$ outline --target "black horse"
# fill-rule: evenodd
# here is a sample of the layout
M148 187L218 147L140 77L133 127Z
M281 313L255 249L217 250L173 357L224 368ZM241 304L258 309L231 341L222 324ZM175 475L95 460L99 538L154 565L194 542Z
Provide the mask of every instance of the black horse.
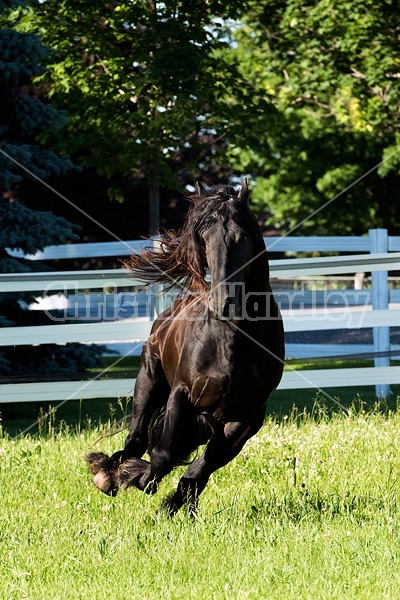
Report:
M109 457L102 453L90 453L87 458L96 486L105 493L114 495L118 488L136 487L148 493L154 493L160 480L185 459L199 446L208 442L203 453L191 463L181 479L175 493L163 503L171 515L186 503L190 511L196 508L198 498L212 473L225 465L239 453L246 441L258 431L263 423L266 401L281 380L284 354L284 337L281 317L270 288L268 259L260 229L248 205L249 193L245 179L238 193L230 186L215 187L205 191L198 188L183 228L178 234L166 232L159 251L149 250L131 257L128 265L136 276L148 281L183 285L186 292L155 321L149 338L143 350L141 364L134 393L132 421L124 449ZM205 280L207 267L212 278L209 286ZM150 462L141 458L148 451Z

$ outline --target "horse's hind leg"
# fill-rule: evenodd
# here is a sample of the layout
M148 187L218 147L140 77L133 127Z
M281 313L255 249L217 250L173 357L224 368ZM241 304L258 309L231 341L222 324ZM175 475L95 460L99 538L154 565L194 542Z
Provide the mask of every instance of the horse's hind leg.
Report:
M215 431L203 454L191 464L180 480L175 494L166 500L163 506L172 517L185 503L187 505L189 512L193 513L197 509L198 497L205 487L211 474L228 463L239 454L244 445L261 427L264 419L264 408L257 416L250 421L229 422Z
M137 377L134 394L131 425L129 433L126 440L124 449L116 452L110 457L100 452L92 452L86 457L91 471L94 476L93 483L103 492L109 495L116 495L119 485L118 470L122 462L133 457L140 458L147 449L148 439L148 427L154 412L162 406L166 404L170 389L164 374L159 360L147 345L143 348L141 367Z

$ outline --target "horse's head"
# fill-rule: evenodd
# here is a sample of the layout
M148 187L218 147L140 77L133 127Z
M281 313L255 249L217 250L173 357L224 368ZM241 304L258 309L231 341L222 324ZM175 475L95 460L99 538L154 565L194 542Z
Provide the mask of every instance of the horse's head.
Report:
M132 255L126 265L136 277L144 281L163 283L171 287L177 284L184 290L189 290L194 294L201 292L202 299L208 291L209 308L212 316L219 319L233 319L242 316L242 300L245 293L262 293L266 290L268 282L268 261L262 236L257 222L248 205L249 195L246 178L238 192L232 186L218 186L203 190L197 185L197 192L192 199L193 203L182 229L177 233L167 231L162 237L159 248ZM207 267L211 276L211 287L207 285L205 278Z
M207 198L206 203L213 206L213 198L219 194L219 203L215 203L215 210L209 214L199 232L211 278L211 283L209 297L209 308L213 318L230 320L242 316L242 301L245 291L245 281L252 268L252 259L254 255L255 227L255 221L250 212L248 206L249 193L245 179L241 188L237 193L231 188L225 187L212 189L208 194L215 193Z

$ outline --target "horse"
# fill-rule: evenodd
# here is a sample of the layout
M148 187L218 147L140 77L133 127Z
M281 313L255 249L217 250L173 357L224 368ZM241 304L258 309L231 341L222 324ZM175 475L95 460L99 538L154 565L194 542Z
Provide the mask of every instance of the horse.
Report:
M250 210L248 185L245 178L239 190L227 185L204 189L198 185L184 224L179 232L165 231L158 250L148 249L131 257L126 264L135 276L146 282L159 282L171 287L178 284L183 290L173 304L155 320L149 337L142 351L141 362L134 391L132 417L124 448L110 456L100 452L91 452L87 457L94 484L104 493L114 496L119 488L126 489L133 486L150 494L156 493L159 482L177 466L189 458L198 447L206 444L205 449L190 462L175 491L161 505L172 517L184 504L191 515L197 510L199 496L213 473L234 459L246 443L263 425L266 401L282 379L284 353L284 334L281 316L270 287L268 256L257 220ZM211 281L207 283L206 272L208 268ZM150 459L144 460L146 450Z

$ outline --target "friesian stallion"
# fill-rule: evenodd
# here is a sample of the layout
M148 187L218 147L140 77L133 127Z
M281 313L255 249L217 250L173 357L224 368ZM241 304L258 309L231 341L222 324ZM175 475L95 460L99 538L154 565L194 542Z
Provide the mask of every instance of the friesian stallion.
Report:
M256 218L249 209L249 192L245 178L239 191L230 186L218 186L203 190L198 186L185 222L179 233L166 232L158 250L149 249L132 256L127 264L135 276L147 282L157 282L179 287L184 290L173 304L156 319L143 350L134 393L132 418L124 449L115 453L110 457L100 452L90 453L87 458L95 485L106 494L115 495L118 489L134 486L148 493L155 493L159 482L177 465L181 464L201 445L206 444L204 451L190 463L175 492L163 502L163 507L173 516L185 503L190 511L195 511L199 497L212 473L232 460L263 424L266 401L281 380L284 355L284 336L281 316L270 289L268 256ZM147 450L149 460L142 459ZM205 278L209 269L210 281Z

